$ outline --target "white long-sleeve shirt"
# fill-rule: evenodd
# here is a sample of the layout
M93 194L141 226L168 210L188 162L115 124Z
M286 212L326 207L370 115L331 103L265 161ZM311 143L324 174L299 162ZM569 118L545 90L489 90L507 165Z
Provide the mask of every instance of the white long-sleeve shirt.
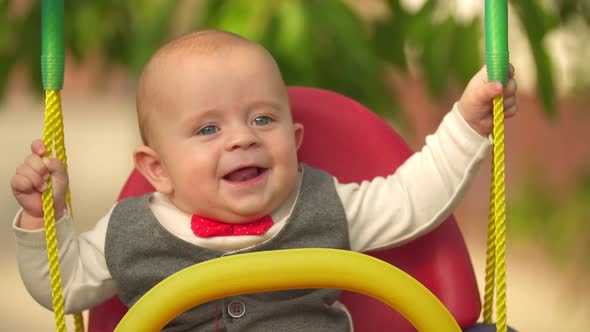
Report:
M447 114L436 132L426 138L426 144L421 151L415 153L393 174L360 183L343 184L334 179L337 194L342 202L348 222L351 250L360 252L396 246L412 240L432 230L450 215L487 154L491 145L490 140L481 136L466 123L455 106L451 112ZM56 224L60 255L64 298L66 312L80 312L96 305L116 294L115 285L105 262L105 239L111 210L89 231L78 235L74 233L71 217L67 214ZM266 234L258 236L230 236L203 238L194 236L190 227L190 216L177 209L164 195L157 193L151 194L150 207L158 220L171 234L196 245L228 252L245 248L261 243L273 237L283 228L297 200L302 174L300 174L298 183L284 203L271 215L275 223ZM20 211L13 221L17 242L17 257L22 279L31 295L43 306L50 308L52 302L44 234L43 230L29 231L19 228Z

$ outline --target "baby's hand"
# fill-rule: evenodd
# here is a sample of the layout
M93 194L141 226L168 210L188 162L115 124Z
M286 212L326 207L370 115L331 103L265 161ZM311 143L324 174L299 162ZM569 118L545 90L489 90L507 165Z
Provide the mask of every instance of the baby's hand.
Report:
M497 96L504 92L504 114L505 118L511 118L517 113L517 101L516 96L517 86L514 77L514 68L510 64L509 75L509 79L504 89L501 83L497 82L488 83L486 67L484 66L471 80L465 89L461 98L458 103L458 107L459 111L468 124L482 136L487 136L492 132L493 124L493 99Z
M66 195L68 184L68 177L64 166L57 158L44 158L42 157L46 150L41 140L34 140L31 145L31 154L16 168L16 173L11 180L11 187L14 196L23 209L23 213L20 222L20 227L26 229L39 229L43 227L43 221L42 192L47 188L45 180L51 173L53 182L53 195L56 220L60 219L66 207Z

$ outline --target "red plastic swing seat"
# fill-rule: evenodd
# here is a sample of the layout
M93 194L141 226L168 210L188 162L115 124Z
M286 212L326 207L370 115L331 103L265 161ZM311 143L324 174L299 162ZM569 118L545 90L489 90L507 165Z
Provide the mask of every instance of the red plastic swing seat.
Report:
M398 134L382 120L358 102L339 94L321 89L302 87L290 87L289 91L294 119L304 124L305 130L304 142L299 152L300 160L329 172L338 178L340 182L357 182L389 174L411 155L412 151ZM452 215L440 226L429 234L399 247L368 254L386 261L409 273L436 295L456 319L463 329L472 326L480 316L481 304L471 262L462 235ZM416 331L400 314L381 302L357 293L344 292L340 300L346 305L353 317L355 331L365 332L374 331ZM111 332L128 309L115 297L89 310L89 332ZM118 200L132 196L140 196L155 189L134 169L122 189Z

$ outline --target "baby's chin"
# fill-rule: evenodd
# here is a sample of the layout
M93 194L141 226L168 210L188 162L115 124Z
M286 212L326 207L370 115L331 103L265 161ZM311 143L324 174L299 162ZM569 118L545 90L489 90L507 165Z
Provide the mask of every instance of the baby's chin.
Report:
M271 206L266 206L259 209L228 209L222 213L218 214L220 219L217 220L223 221L227 223L238 224L242 224L252 222L260 219L266 216L271 214L277 207Z
M217 221L234 224L242 224L258 220L268 215L278 207L277 204L261 204L259 207L254 204L245 205L245 206L226 206L217 208L205 207L189 209L194 212L184 212L190 215L197 215Z
M287 189L279 191L273 191L273 194L269 195L268 194L237 201L227 202L224 207L211 212L220 218L219 220L230 223L237 224L242 224L258 220L265 216L269 215L278 209L286 200L290 192Z
M265 204L259 207L252 206L252 205L243 207L237 206L226 206L212 209L211 206L205 207L195 207L191 208L189 207L183 208L171 201L169 202L187 215L196 215L217 221L234 224L242 224L258 220L268 215L278 207L277 204Z

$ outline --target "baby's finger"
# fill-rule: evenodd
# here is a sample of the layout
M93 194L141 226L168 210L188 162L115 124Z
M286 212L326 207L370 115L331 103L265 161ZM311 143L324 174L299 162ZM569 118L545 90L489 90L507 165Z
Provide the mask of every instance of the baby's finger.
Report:
M480 104L485 104L489 103L496 97L501 94L502 90L502 84L499 82L493 82L489 83L484 83L477 91L475 95L476 100Z
M34 170L42 177L47 177L49 173L49 170L41 157L37 155L33 154L30 154L25 160L24 164L28 165L30 167Z
M37 191L30 179L22 175L18 174L15 174L11 179L11 188L14 195L21 194L29 194L33 192L33 191Z
M67 179L67 173L65 167L61 161L58 160L60 159L54 158L43 158L42 161L49 171L53 176L54 179L64 181L64 183Z
M504 98L504 114L506 118L509 118L513 116L517 113L518 109L517 100L516 96L513 95L506 98Z
M517 98L514 96L510 96L512 97L504 98L504 108L507 109L512 107L516 105L517 103Z
M17 173L30 178L36 189L40 191L43 191L45 187L45 180L49 175L49 171L39 156L34 154L31 154L26 158L24 163L17 169Z
M46 149L41 139L37 139L31 142L31 152L39 156L41 156L46 153Z
M517 84L515 80L513 79L509 79L503 91L504 96L515 96L517 91Z
M514 76L515 70L513 65L511 64L510 63L509 68L508 75L509 79L513 78Z
M504 109L504 117L506 118L510 118L514 116L515 116L518 111L518 106L519 105L515 104L507 108L506 106Z
M31 183L30 186L40 192L44 191L46 187L45 178L29 165L27 164L21 164L16 171L16 176L20 176L25 178ZM29 188L25 187L21 189L27 193Z

